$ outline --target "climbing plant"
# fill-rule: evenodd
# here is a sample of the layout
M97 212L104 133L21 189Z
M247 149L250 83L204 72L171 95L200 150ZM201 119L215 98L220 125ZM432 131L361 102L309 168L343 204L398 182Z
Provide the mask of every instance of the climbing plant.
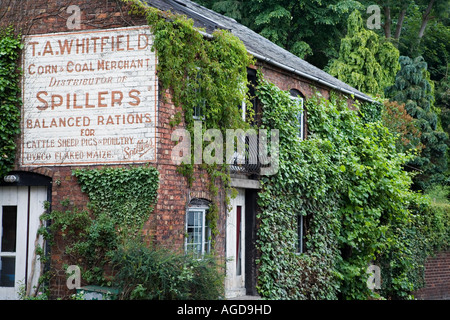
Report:
M261 255L257 262L259 266L258 291L262 297L272 299L335 299L338 285L338 277L334 267L338 255L337 244L338 221L336 209L337 199L333 187L338 181L333 181L337 176L332 169L334 165L328 155L333 146L319 139L309 139L300 143L297 133L297 114L301 111L298 104L294 104L288 93L280 90L272 84L261 79L256 93L263 107L262 129L279 129L279 169L276 175L261 178L262 189L258 196L258 204L262 210L257 217L260 223L257 233L257 245ZM308 254L296 255L295 244L297 239L296 230L297 215L309 216L310 212L315 214L308 235Z
M0 177L6 174L11 168L14 162L16 149L15 138L20 131L20 112L19 107L21 103L20 94L20 73L18 63L18 59L23 45L21 44L20 37L13 34L12 28L8 28L4 30L0 30Z
M156 168L149 166L141 166L128 169L104 168L99 170L81 169L77 169L73 171L73 175L77 178L83 192L87 193L92 209L99 214L104 214L119 227L124 234L135 233L140 230L149 217L154 208L153 206L156 202L157 192L159 185L159 174Z
M402 167L411 157L397 152L395 148L395 137L378 121L369 122L347 107L347 100L339 97L332 93L330 99L325 99L318 93L308 99L305 105L307 111L309 138L303 141L298 140L296 127L298 110L287 94L261 78L257 94L263 106L262 124L265 129L279 129L280 145L279 170L277 175L262 177L262 190L258 196L260 226L258 230L258 247L260 251L258 289L263 297L274 299L363 299L381 295L388 298L405 298L422 284L419 274L426 256L430 251L436 229L437 221L444 221L437 214L429 209L429 200L421 195L410 191L411 177ZM374 293L367 288L367 266L372 263L380 265L383 269L385 287ZM305 253L299 254L295 251L297 215L303 215L308 224Z
M64 253L69 258L68 262L81 266L82 278L89 283L104 285L110 285L114 277L108 272L113 254L122 245L134 241L144 243L140 231L154 209L159 185L159 174L156 168L149 166L140 166L128 168L78 169L73 171L83 191L89 196L89 205L84 208L78 208L68 199L63 200L61 204L62 210L54 210L44 214L40 219L52 222L49 228L42 227L39 232L48 241L53 245L56 236L60 236L64 241Z
M207 129L218 129L225 138L227 129L246 129L253 118L253 109L248 107L246 117L247 121L243 121L242 112L239 107L245 102L249 103L247 73L247 67L253 63L253 58L248 54L244 44L227 30L215 30L211 37L205 37L202 33L203 29L194 27L194 21L182 15L164 11L151 7L137 0L130 0L125 2L131 5L131 13L145 15L153 35L153 48L156 52L158 59L157 71L160 85L160 92L169 92L172 104L182 108L182 113L176 113L169 123L173 128L183 122L183 126L189 131L192 143L194 139L194 122L201 123L201 136L204 137ZM217 195L219 190L217 186L219 181L224 186L225 194L229 195L229 171L225 154L215 149L210 152L218 160L213 163L203 163L196 168L206 170L210 178L209 187L212 196ZM178 172L185 176L190 187L194 179L195 157L191 156L189 160L183 161L178 167ZM217 234L218 203L213 202L209 211L209 216L213 234ZM190 153L194 155L194 142ZM218 145L213 137L213 144ZM223 138L223 147L226 142Z

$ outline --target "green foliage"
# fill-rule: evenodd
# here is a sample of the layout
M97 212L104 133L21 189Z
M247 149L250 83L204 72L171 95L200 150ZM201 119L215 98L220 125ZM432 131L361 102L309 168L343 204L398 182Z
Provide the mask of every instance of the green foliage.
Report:
M49 229L43 228L39 231L45 238L53 244L55 235L61 236L64 241L65 247L64 253L68 256L71 263L79 265L82 271L82 278L89 283L104 285L111 285L111 276L109 269L112 255L120 245L129 241L139 239L138 234L144 224L148 219L156 202L157 191L159 183L158 172L154 167L137 167L128 169L120 168L110 168L87 170L74 170L73 174L77 177L83 191L89 195L90 202L89 209L82 209L72 206L68 198L61 203L63 210L55 210L42 216L42 219L52 221Z
M86 210L81 210L70 205L70 201L66 200L61 203L63 210L55 210L42 216L41 219L52 221L50 227L46 230L41 231L47 241L54 245L54 238L58 235L62 237L65 246L64 251L68 258L68 262L80 266L82 273L82 278L89 283L104 285L108 284L105 271L110 260L109 253L117 249L119 242L114 222L103 215L95 215Z
M424 190L436 183L442 183L445 179L444 173L447 171L447 160L446 156L447 148L446 144L448 137L446 133L438 129L438 116L434 107L434 88L427 71L427 64L421 56L414 59L403 56L399 59L401 67L396 76L395 83L386 89L386 94L390 100L405 104L405 109L410 116L417 120L417 124L420 129L421 135L421 142L424 147L420 155L414 158L408 165L421 171L415 176L414 180L416 188Z
M389 131L397 136L396 143L396 150L403 153L418 152L422 150L423 146L420 139L421 133L417 120L412 117L406 112L404 104L400 104L396 102L391 102L387 100L383 103L382 118L382 122L389 130Z
M124 234L135 233L139 231L147 220L153 210L153 206L156 201L158 186L159 188L159 174L156 168L148 166L142 166L126 169L119 169L106 167L99 170L79 169L73 170L73 175L77 178L83 192L87 193L93 210L100 215L104 214L112 220L116 224L120 226L121 230Z
M158 188L158 171L152 167L137 167L128 169L108 167L100 170L74 170L73 174L77 177L83 191L87 193L90 199L89 210L81 210L71 205L69 199L62 202L63 210L55 210L42 216L42 220L52 220L49 229L43 228L40 233L49 241L53 242L55 235L60 235L65 243L64 253L72 264L76 264L81 268L83 280L90 284L119 287L122 291L121 299L217 299L223 297L223 289L224 273L220 264L212 256L199 260L187 255L175 253L167 249L155 248L148 244L143 237L138 237L138 232L153 210Z
M432 74L432 80L438 80L446 74L446 66L448 63L448 56L450 47L449 42L450 33L449 20L448 0L434 2L433 9L427 20L426 27L423 37L419 40L419 31L424 21L424 14L427 5L430 1L415 0L411 2L407 9L403 25L401 36L398 47L402 55L416 57L420 55L424 56L429 66L429 70Z
M379 101L369 102L365 102L361 103L357 100L356 103L359 107L359 109L360 115L364 122L374 122L379 121L382 119L383 111L383 107L381 102Z
M151 8L147 8L147 18L154 36L154 48L158 56L158 76L162 86L161 91L169 89L172 94L172 100L176 106L182 106L184 113L184 119L188 130L192 131L194 120L193 116L194 108L200 107L200 113L203 117L206 128L214 128L223 130L245 126L237 106L247 99L247 74L246 69L252 62L243 43L229 32L222 30L214 31L212 39L206 39L193 25L193 20L181 15L176 15Z
M172 104L183 109L183 116L177 112L170 122L171 127L177 125L184 119L185 128L191 133L191 141L194 141L194 109L201 115L202 137L207 129L217 129L222 132L222 136L226 136L226 129L248 128L249 124L242 120L242 114L238 107L242 105L243 100L250 106L248 94L247 67L254 62L241 40L225 30L217 30L213 33L211 38L205 38L199 31L205 30L195 28L193 20L185 16L162 11L145 5L138 1L131 0L133 14L145 14L154 36L153 48L156 52L158 57L158 75L161 92L170 92ZM229 188L229 174L228 165L215 164L202 164L201 168L206 170L210 178L209 188L212 196L217 195L218 191L216 178L221 180L227 195ZM182 163L176 171L186 177L189 187L194 180L194 158L192 155L190 163ZM217 234L217 204L210 209L210 215L214 218L211 222L213 234ZM246 119L250 122L253 118L253 110L248 107ZM227 159L222 159L222 163L227 163ZM191 143L192 152L195 144Z
M347 35L342 39L339 54L339 58L332 61L328 69L329 73L344 82L367 94L376 95L383 95L383 91L385 87L393 83L395 75L400 68L398 62L399 52L391 43L380 38L375 32L365 29L362 17L359 11L354 11L350 16L348 20Z
M19 288L19 290L18 295L20 300L48 300L49 298L48 292L42 291L38 291L35 296L31 295L27 295L25 285L21 285Z
M435 99L436 97L436 105L440 110L440 116L441 124L443 131L447 133L450 137L450 78L447 76L442 79L439 82L436 86ZM448 147L450 144L450 138L447 142ZM447 155L447 161L449 158Z
M278 1L262 0L239 1L231 0L214 1L210 0L201 0L196 2L235 19L283 48L321 68L325 66L330 58L335 58L338 54L339 43L349 13L356 9L364 8L359 1L349 0L332 0L328 1L312 0L303 0L299 1L287 0Z
M410 293L424 286L424 264L427 258L442 250L448 250L450 243L450 207L447 200L439 199L434 198L437 193L448 195L448 188L439 186L435 186L425 197L418 194L411 193L406 199L410 203L409 208L411 213L409 221L402 222L397 220L392 224L391 233L403 241L391 246L378 260L382 268L382 288L386 295L396 299L400 299L411 298Z
M258 290L261 296L270 299L332 299L336 297L337 281L333 266L337 256L335 236L327 236L336 232L336 212L323 205L328 202L335 203L332 197L323 199L330 191L326 169L328 146L317 140L307 140L307 146L297 139L296 114L300 111L298 105L294 104L288 93L280 91L272 84L263 81L258 87L257 94L264 108L261 129L278 129L280 136L280 151L279 170L276 176L262 177L262 190L258 195L258 203L261 208L258 218L260 222L257 232L258 236L257 245L261 253L258 263L260 274L258 278ZM314 211L316 218L312 222L308 245L311 250L307 255L295 255L296 228L295 223L298 214L306 215ZM314 164L310 163L313 158Z
M20 36L14 36L12 27L4 30L0 30L0 177L8 173L14 162L16 150L15 138L20 131L20 114L19 105L21 104L20 93L20 75L18 63L20 52L23 47L21 43Z
M179 300L209 300L223 298L223 293L224 272L214 257L204 257L200 260L188 255L172 252L166 249L154 247L132 242L126 246L121 246L114 254L112 261L116 275L114 284L123 290L121 299L140 300Z
M371 122L365 120L348 108L346 100L333 96L328 101L317 94L307 100L309 140L299 141L296 134L296 107L292 103L287 92L283 92L262 79L258 89L258 97L263 105L263 128L279 129L280 143L280 159L279 170L276 175L262 178L262 190L257 201L261 209L257 243L260 250L258 288L263 297L274 299L364 299L376 295L367 288L367 267L371 262L383 266L384 286L378 293L388 298L405 298L422 284L420 274L424 259L432 250L432 236L438 233L436 226L444 220L431 210L426 198L410 191L411 179L408 173L403 170L403 166L410 158L404 154L396 153L395 138L379 121ZM296 229L296 218L298 214L304 215L309 224L306 242L307 251L300 255L295 253Z
M430 242L431 247L435 251L439 251L444 250L450 247L450 203L449 199L450 193L450 187L448 186L436 185L426 191L426 195L430 198L432 211L432 215L430 217L430 227L437 231L433 233L433 238Z

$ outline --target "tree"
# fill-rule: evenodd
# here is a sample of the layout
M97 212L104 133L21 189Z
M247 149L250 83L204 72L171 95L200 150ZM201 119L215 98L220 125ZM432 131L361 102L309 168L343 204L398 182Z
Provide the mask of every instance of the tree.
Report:
M436 102L442 106L441 111L441 124L443 129L446 133L450 135L450 80L448 76L440 81L438 86L436 90Z
M382 118L382 122L389 130L393 134L397 135L396 146L397 153L408 153L412 150L416 150L419 152L422 150L423 146L420 139L421 133L419 130L417 120L412 117L406 112L404 104L399 104L398 102L385 100L381 118Z
M375 3L380 7L384 17L384 20L382 24L383 32L386 39L397 40L400 38L401 33L404 20L407 12L407 8L413 3L413 0L376 0ZM363 0L362 3L367 6L373 4L374 0L365 1ZM394 25L394 20L396 20L394 36L392 38L392 32ZM397 16L397 19L393 18ZM394 44L396 43L394 40Z
M375 3L382 8L383 17L384 17L382 25L385 38L391 40L397 46L401 36L403 28L405 29L404 23L409 16L413 18L419 26L414 31L414 37L416 42L420 42L424 35L430 21L437 19L448 18L448 12L449 0L375 0ZM373 4L374 0L360 0L366 6ZM420 15L414 15L415 11L419 11ZM395 25L395 32L392 34Z
M342 39L338 59L333 59L327 71L332 75L336 76L342 81L352 86L365 93L375 95L383 95L383 91L385 87L393 83L395 75L399 69L399 52L391 43L380 38L375 32L365 29L361 15L356 9L350 16L348 20L347 35Z
M363 9L361 2L354 0L331 0L327 1L315 0L280 0L275 2L270 0L248 0L244 1L234 0L223 0L219 1L209 0L199 0L197 2L225 15L231 17L280 46L320 68L324 68L330 58L335 58L338 54L339 41L345 31L345 23L349 13L356 9Z
M401 67L400 71L397 73L394 84L386 89L386 95L390 100L405 104L405 108L408 114L417 120L421 133L421 142L424 146L420 154L409 163L409 168L413 168L419 172L414 178L414 188L418 189L425 190L434 184L444 182L445 178L444 174L447 168L447 160L446 156L448 135L441 130L437 130L438 126L438 116L435 111L434 106L434 87L427 70L427 64L424 59L420 56L414 59L402 55L399 60Z

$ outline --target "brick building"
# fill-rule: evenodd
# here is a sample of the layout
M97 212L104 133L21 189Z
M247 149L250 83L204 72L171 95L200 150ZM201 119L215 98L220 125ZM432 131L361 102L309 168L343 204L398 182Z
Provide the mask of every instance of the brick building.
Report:
M0 203L4 230L18 228L9 233L16 238L16 249L0 251L3 278L0 288L0 299L16 298L19 280L29 288L36 284L41 270L35 254L36 245L44 241L36 235L45 201L49 201L54 209L58 209L60 201L67 198L82 206L89 201L72 174L74 168L126 167L141 164L149 164L159 169L160 183L155 211L145 226L145 232L152 235L156 242L182 248L186 245L186 234L188 227L205 228L204 217L210 201L224 202L225 193L219 192L218 199L213 199L207 186L207 177L200 169L195 172L196 178L191 188L171 160L171 152L174 146L171 136L173 129L169 124L170 119L181 109L161 97L169 94L158 89L155 53L151 51L151 36L145 17L128 14L129 8L122 1L107 0L35 1L5 0L0 7L0 27L11 24L22 31L25 46L22 58L23 82L22 133L17 139L18 148L14 170L0 182ZM332 90L367 102L369 97L286 51L233 20L186 0L146 0L150 6L183 14L194 20L195 26L204 28L204 36L209 38L215 29L227 29L241 39L250 54L256 58L256 65L248 70L249 80L256 81L256 70L261 70L265 77L283 90L290 90L294 97L306 99L312 94L312 86L320 90L326 98ZM227 264L226 296L256 295L256 198L259 187L259 172L245 168L232 168L231 184L239 193L232 201L232 210L228 212L224 204L219 208L218 235L215 251L234 262ZM50 284L54 296L64 296L67 292L61 243L50 248L51 266L59 274ZM303 134L306 134L307 112L301 122ZM109 104L114 108L101 108ZM257 101L253 104L258 112Z
M441 252L433 256L428 258L425 264L425 277L424 275L425 286L416 292L415 293L415 298L422 300L450 300L450 252L446 252Z

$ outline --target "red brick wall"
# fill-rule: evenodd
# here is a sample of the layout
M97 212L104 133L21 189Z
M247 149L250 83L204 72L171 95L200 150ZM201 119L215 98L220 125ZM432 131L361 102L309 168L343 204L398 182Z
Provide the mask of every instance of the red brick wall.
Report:
M224 200L223 190L216 198L211 197L208 190L207 177L198 169L195 174L196 178L192 188L188 188L187 180L180 174L176 172L177 167L171 162L171 151L174 145L170 138L174 128L170 128L169 121L176 112L181 110L170 103L170 95L167 103L163 102L160 91L158 111L157 138L157 163L153 164L158 170L160 174L160 185L155 210L151 217L144 227L144 233L152 237L157 243L176 249L182 249L184 244L186 207L190 200L195 197L205 198L223 204ZM81 10L81 30L105 29L135 25L145 25L146 21L141 17L129 17L127 8L118 1L104 0L92 0L88 1L74 0L46 1L4 0L0 8L0 28L12 23L17 31L21 31L25 35L74 31L68 29L66 23L69 15L66 10L69 5L78 5ZM52 197L52 209L60 209L60 201L68 198L75 206L85 206L88 200L87 196L83 194L72 172L75 166L65 166L30 168L21 167L18 152L16 162L15 170L24 171L31 171L43 174L53 178ZM63 269L63 264L67 262L64 255L64 243L58 238L51 252L51 267L55 273L51 285L53 296L63 296L67 294L66 279ZM225 206L220 206L218 229L221 233L216 241L216 250L219 254L224 255L225 249L224 237L225 233ZM97 166L83 166L80 168L99 168L103 165ZM19 151L21 141L19 136L17 142Z
M450 300L450 251L440 253L433 257L428 258L425 267L425 287L419 290L415 294L415 298L423 300Z
M81 10L81 30L112 28L119 27L145 24L145 19L136 19L136 17L131 17L127 14L128 10L119 0L91 0L87 1L77 0L52 0L48 1L44 0L3 0L0 9L0 27L13 23L18 31L19 29L25 35L38 34L69 31L66 24L71 14L66 12L67 8L71 5L78 5Z
M181 110L172 105L168 94L168 102L164 102L160 94L158 113L157 136L157 161L154 165L160 173L160 185L156 207L151 217L144 227L144 233L153 237L156 242L179 249L183 248L185 229L185 218L186 206L192 198L204 198L215 201L220 204L224 204L225 196L223 190L219 190L219 195L213 199L208 191L208 179L203 172L196 170L196 180L189 189L185 178L176 172L177 167L172 164L171 157L171 151L174 145L170 138L173 130L169 124L170 118ZM3 0L0 9L0 28L12 23L16 29L26 35L73 31L68 29L66 23L70 15L65 11L69 5L78 5L81 10L81 30L105 29L147 24L143 17L132 17L127 14L128 9L116 0L61 0L55 1L33 0ZM72 166L62 167L53 167L27 168L21 167L17 158L15 170L31 171L40 173L53 178L52 199L53 209L60 209L59 201L69 198L76 206L84 206L88 200L87 196L81 192L79 185L71 173L76 167ZM283 90L298 89L307 97L311 96L313 92L309 82L305 80L269 66L258 64L268 80L273 82ZM62 296L67 294L66 277L63 270L64 256L64 244L58 240L52 250L52 268L56 273L51 283L54 296ZM224 257L225 251L225 228L226 214L224 205L219 205L219 219L218 224L219 236L216 240L216 252ZM318 87L325 97L329 95L326 89ZM20 151L20 138L17 142Z
M318 89L325 98L329 98L329 90L321 86L301 77L280 69L271 66L266 64L258 64L258 66L262 71L266 79L270 81L283 90L288 91L291 89L297 89L302 93L305 98L311 97Z

